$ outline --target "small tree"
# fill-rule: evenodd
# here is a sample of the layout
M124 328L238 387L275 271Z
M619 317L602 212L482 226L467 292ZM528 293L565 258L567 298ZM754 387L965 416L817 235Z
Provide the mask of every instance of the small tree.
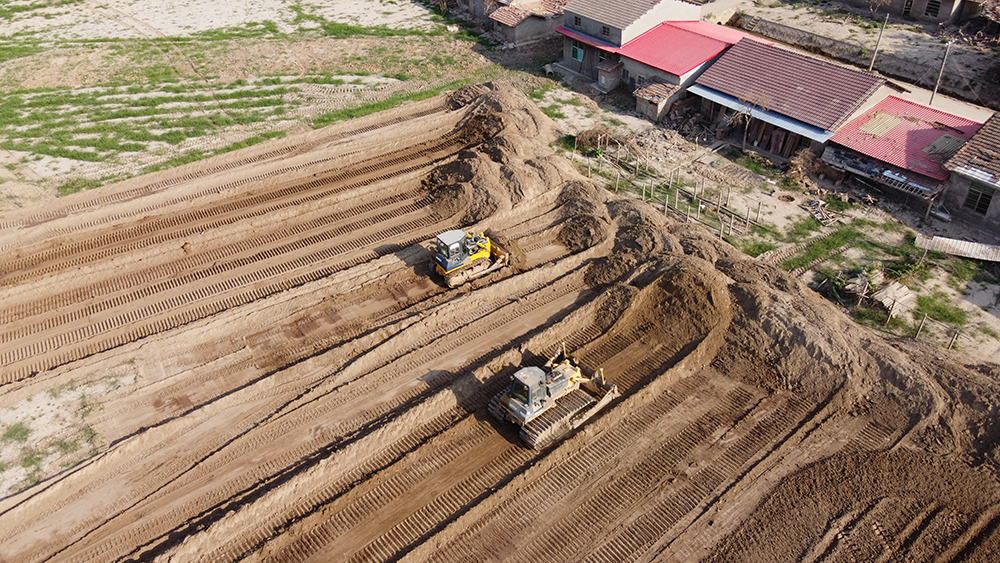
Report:
M752 92L744 96L738 98L740 105L730 123L736 125L743 125L744 129L742 145L742 149L745 150L749 125L752 119L752 113L754 109L762 110L766 110L770 102L769 97L765 94Z
M872 19L875 20L875 15L880 7L885 6L890 4L892 0L868 0L868 4L870 11L872 15Z

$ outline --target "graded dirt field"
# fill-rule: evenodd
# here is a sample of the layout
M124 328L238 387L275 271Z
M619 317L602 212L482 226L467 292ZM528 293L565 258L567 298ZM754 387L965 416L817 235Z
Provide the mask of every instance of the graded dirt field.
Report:
M705 229L595 187L550 146L557 136L552 121L518 90L488 83L165 171L5 213L0 223L0 365L0 412L34 413L24 421L51 457L16 469L44 468L39 482L0 500L0 561L890 561L992 561L1000 546L999 367L917 340L888 341L857 324L790 274L741 253ZM540 364L563 343L582 364L602 369L623 395L583 427L540 452L523 446L514 427L491 419L486 406L519 366ZM450 290L428 269L434 235L453 228L494 232L515 254L513 266Z

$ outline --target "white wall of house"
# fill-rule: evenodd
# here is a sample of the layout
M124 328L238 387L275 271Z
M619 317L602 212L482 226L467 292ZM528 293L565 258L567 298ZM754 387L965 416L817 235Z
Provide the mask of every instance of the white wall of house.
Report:
M665 21L696 21L701 19L701 6L679 0L663 0L648 12L639 18L622 31L621 40L624 44Z

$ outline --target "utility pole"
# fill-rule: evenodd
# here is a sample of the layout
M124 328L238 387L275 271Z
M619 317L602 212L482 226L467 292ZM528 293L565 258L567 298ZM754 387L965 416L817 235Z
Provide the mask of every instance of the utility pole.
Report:
M939 86L943 73L943 72L948 55L953 42L949 41L947 45L946 49L939 71L931 97L928 105L932 105L935 96Z
M879 50L880 44L884 30L888 22L889 14L887 13L883 25L880 30L879 34L873 54L871 60L868 70L870 72L872 71L875 60Z

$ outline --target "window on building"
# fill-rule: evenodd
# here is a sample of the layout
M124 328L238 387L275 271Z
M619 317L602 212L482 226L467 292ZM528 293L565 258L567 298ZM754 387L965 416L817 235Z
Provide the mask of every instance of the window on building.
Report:
M902 15L907 16L909 16L912 10L913 4L913 0L906 0L902 11Z
M647 78L641 75L637 75L635 80L635 84L637 88L643 86L644 83L646 79Z
M574 16L573 21L573 25L578 28L582 26L582 20L580 16Z
M980 214L985 215L989 208L996 190L990 186L979 182L973 181L964 204L965 208Z
M937 18L940 10L941 4L941 0L929 0L926 7L925 14L923 14L927 17L932 17Z
M602 26L601 30L601 34L604 36L610 36L610 28L607 26Z
M623 68L621 73L621 77L624 82L628 82L630 77L629 72L627 69Z
M583 61L585 52L585 48L583 44L577 41L573 41L572 46L572 59L581 62Z
M607 57L605 52L598 50L597 56L598 62L599 63L601 63L605 61Z

